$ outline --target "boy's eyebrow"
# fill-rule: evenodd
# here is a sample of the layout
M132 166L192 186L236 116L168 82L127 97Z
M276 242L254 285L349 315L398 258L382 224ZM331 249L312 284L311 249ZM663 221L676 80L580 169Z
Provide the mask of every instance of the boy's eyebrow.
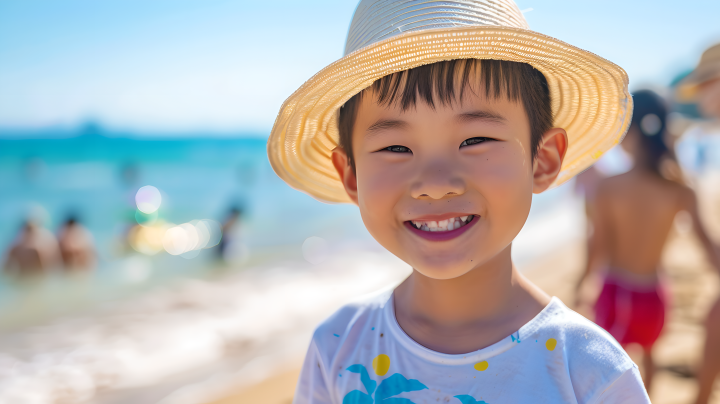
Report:
M456 119L462 122L475 121L475 120L492 122L495 123L504 123L508 121L502 116L496 113L491 112L489 111L477 110L473 111L464 113L456 115Z
M387 129L402 129L408 126L407 122L400 120L380 119L369 127L366 131L367 136L368 135Z

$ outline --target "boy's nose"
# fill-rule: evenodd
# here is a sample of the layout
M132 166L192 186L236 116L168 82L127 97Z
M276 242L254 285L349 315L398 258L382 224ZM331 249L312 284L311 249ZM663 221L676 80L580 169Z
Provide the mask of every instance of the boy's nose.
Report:
M417 181L411 186L411 196L416 199L441 199L447 196L456 196L464 194L466 187L465 181L460 177L451 173L444 169L440 168L437 168L428 170L418 177Z

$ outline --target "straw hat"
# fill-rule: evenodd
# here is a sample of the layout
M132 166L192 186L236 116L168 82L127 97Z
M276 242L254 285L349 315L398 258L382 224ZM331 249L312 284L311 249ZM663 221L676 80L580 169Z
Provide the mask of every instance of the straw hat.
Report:
M715 79L720 79L720 44L717 44L704 51L696 68L686 77L680 82L676 90L679 101L692 101L696 96L699 85Z
M445 1L419 0L361 0L354 14L347 37L344 57L329 65L307 81L283 103L268 141L268 157L276 174L291 186L325 202L350 202L331 160L332 151L338 144L338 110L346 101L381 77L397 72L436 62L455 59L494 59L528 63L544 74L549 84L555 126L567 129L569 146L560 174L553 185L562 184L594 163L599 157L622 139L629 125L632 109L632 100L627 88L628 79L624 70L603 58L550 37L530 30L521 12L512 0L467 0Z

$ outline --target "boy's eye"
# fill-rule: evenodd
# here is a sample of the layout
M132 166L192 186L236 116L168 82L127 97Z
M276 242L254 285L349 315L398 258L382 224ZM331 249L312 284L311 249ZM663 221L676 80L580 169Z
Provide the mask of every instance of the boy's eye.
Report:
M461 143L460 147L468 146L477 144L492 140L494 140L493 139L485 137L474 137L465 140Z
M380 150L381 151L388 151L396 153L410 153L412 152L408 147L396 145L392 145L394 146L389 146Z

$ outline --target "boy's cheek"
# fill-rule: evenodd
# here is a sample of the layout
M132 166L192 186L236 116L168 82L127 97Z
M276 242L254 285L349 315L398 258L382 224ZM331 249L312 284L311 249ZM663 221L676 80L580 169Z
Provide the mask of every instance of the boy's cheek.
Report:
M402 189L403 185L395 172L391 169L384 170L370 169L359 170L357 175L358 193L359 198L374 200L380 198L380 200L389 199L388 191L395 191L391 193L397 193Z
M475 186L486 202L489 225L498 227L497 231L509 230L510 236L514 238L524 223L528 215L532 201L532 170L526 165L511 156L504 160L499 159L492 166L477 170L472 176Z
M381 202L385 200L392 200L397 198L407 191L412 174L412 166L405 164L392 164L378 159L364 161L362 165L358 165L357 172L358 193L360 198L370 199L374 202Z
M532 166L516 153L506 153L505 155L495 156L492 161L487 160L482 164L477 165L472 168L472 173L468 176L474 184L487 199L501 198L507 201L511 201L525 194L532 195Z
M398 222L395 211L399 199L403 197L406 189L399 175L391 170L383 170L373 169L371 170L358 171L358 205L364 222L369 232L376 237L382 237L382 235L377 233L383 229L397 225Z

